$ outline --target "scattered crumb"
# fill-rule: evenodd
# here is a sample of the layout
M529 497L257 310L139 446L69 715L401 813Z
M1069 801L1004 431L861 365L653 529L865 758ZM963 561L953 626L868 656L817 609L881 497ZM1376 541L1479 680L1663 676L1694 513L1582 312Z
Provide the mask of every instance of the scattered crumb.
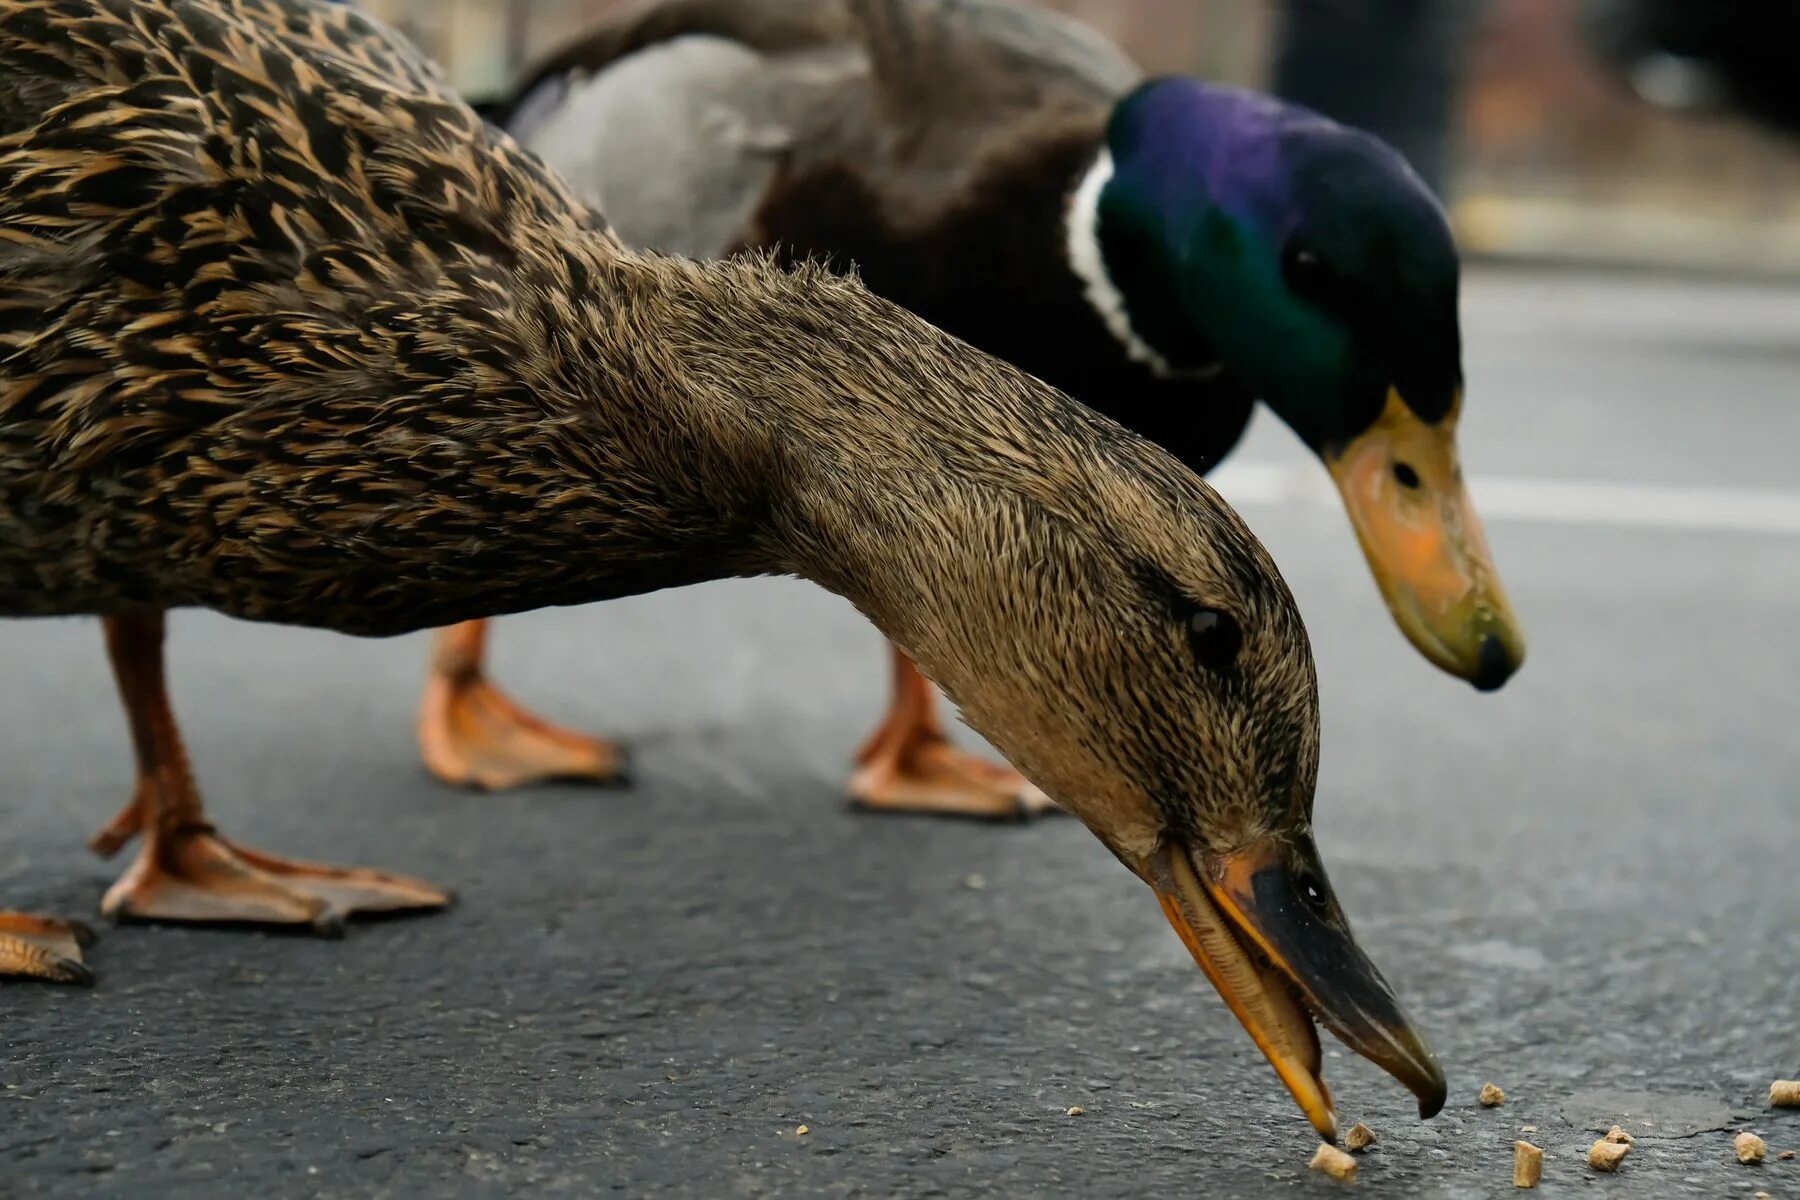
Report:
M1371 1129L1364 1123L1358 1122L1351 1127L1345 1136L1345 1145L1351 1152L1358 1152L1375 1143L1378 1139Z
M1085 1111L1083 1107L1079 1106L1071 1106L1066 1111L1066 1115L1071 1117L1083 1115Z
M1337 1180L1344 1182L1353 1182L1359 1164L1354 1157L1329 1144L1321 1143L1318 1147L1308 1165L1310 1169L1326 1174Z
M1588 1155L1589 1166L1596 1171L1612 1172L1617 1170L1622 1160L1631 1149L1631 1144L1610 1142L1603 1138L1591 1145Z
M1513 1181L1516 1188L1527 1189L1536 1188L1541 1176L1543 1153L1542 1149L1526 1141L1514 1141L1514 1160Z
M982 890L986 888L987 884L985 877L977 873L968 875L964 881L964 886L971 890Z
M1800 1108L1800 1080L1776 1080L1771 1083L1769 1093L1769 1104L1773 1107Z
M1784 1150L1779 1152L1778 1158L1785 1160L1790 1160L1795 1158L1795 1151L1791 1150Z
M797 1127L796 1132L796 1136L804 1136L810 1133L809 1125L802 1124Z
M1620 1126L1615 1124L1603 1139L1610 1143L1634 1145L1636 1140Z
M1538 1131L1538 1127L1534 1125L1525 1125L1521 1127L1521 1132L1528 1133L1534 1133Z
M1771 1194L1764 1191L1758 1191L1753 1194L1752 1200L1773 1200Z
M1733 1146L1737 1157L1740 1163L1753 1164L1762 1162L1766 1156L1767 1144L1760 1136L1748 1131L1739 1133L1734 1139Z
M1491 1082L1486 1082L1482 1087L1479 1094L1479 1103L1484 1107L1496 1107L1505 1103L1506 1098L1503 1090Z

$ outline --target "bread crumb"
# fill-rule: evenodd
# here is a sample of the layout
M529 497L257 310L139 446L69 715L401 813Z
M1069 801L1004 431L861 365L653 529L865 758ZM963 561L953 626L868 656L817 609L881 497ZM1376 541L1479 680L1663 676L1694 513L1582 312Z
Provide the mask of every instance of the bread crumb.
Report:
M1083 1115L1085 1111L1083 1107L1079 1106L1072 1106L1066 1109L1066 1115L1071 1117Z
M810 1133L809 1125L802 1124L797 1127L796 1132L796 1136L804 1136Z
M1496 1107L1505 1103L1506 1098L1503 1090L1491 1082L1486 1082L1482 1087L1479 1094L1479 1103L1484 1107Z
M1795 1151L1791 1150L1784 1150L1779 1152L1778 1158L1785 1160L1790 1160L1795 1158Z
M1771 1194L1764 1191L1758 1191L1753 1194L1752 1200L1773 1200Z
M1620 1126L1615 1124L1603 1139L1608 1142L1630 1145L1636 1144L1634 1138Z
M1358 1122L1352 1126L1346 1134L1344 1139L1346 1148L1353 1152L1358 1152L1375 1143L1378 1139L1371 1129L1364 1123Z
M1739 1161L1744 1164L1753 1164L1762 1162L1767 1154L1767 1142L1753 1132L1745 1131L1739 1133L1734 1139L1733 1144L1734 1150Z
M1776 1080L1771 1083L1769 1093L1769 1104L1773 1107L1800 1108L1800 1080Z
M1514 1141L1514 1160L1513 1183L1516 1188L1527 1189L1536 1188L1541 1176L1543 1152L1541 1148L1525 1141Z
M1596 1171L1612 1172L1617 1170L1621 1161L1631 1149L1631 1144L1610 1142L1603 1138L1591 1145L1588 1155L1589 1166Z
M1359 1164L1355 1158L1332 1145L1321 1143L1318 1147L1308 1165L1310 1169L1326 1174L1342 1182L1353 1182Z
M978 873L974 873L965 877L964 886L970 890L984 890L987 885L985 877Z
M1534 1125L1525 1125L1521 1127L1521 1132L1528 1133L1534 1133L1538 1131L1538 1127Z

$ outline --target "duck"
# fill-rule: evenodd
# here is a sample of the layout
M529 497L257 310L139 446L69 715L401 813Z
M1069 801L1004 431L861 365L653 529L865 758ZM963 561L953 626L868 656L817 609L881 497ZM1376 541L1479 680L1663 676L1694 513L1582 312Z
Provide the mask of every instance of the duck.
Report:
M637 0L560 50L484 109L605 209L626 242L705 259L753 248L855 271L870 288L1127 425L1204 474L1229 454L1259 401L1283 420L1328 468L1385 603L1402 632L1431 663L1485 691L1500 687L1523 662L1524 640L1464 481L1456 436L1463 400L1456 246L1441 206L1400 155L1375 137L1268 96L1184 77L1148 78L1112 44L1046 8L1000 0ZM474 625L442 633L421 712L419 742L427 767L447 782L501 789L552 777L612 779L618 750L522 712L485 671L484 630ZM951 745L930 684L896 648L890 708L857 755L849 796L861 808L1010 819L1051 808L1024 776Z
M467 107L404 39L354 9L322 0L0 0L0 612L13 617L98 615L131 731L139 774L105 848L142 845L102 905L114 917L328 929L355 911L441 908L448 893L402 874L285 859L226 838L208 818L164 683L165 613L186 607L377 638L540 606L587 603L725 577L797 575L845 597L928 672L973 722L1139 877L1317 1130L1336 1131L1315 1019L1416 1093L1427 1116L1443 1105L1444 1077L1426 1041L1355 937L1325 874L1312 829L1319 751L1317 678L1302 619L1267 550L1213 490L1163 449L838 273L753 255L712 262L629 250L558 175ZM42 914L0 917L0 972L72 983L89 978L78 926Z

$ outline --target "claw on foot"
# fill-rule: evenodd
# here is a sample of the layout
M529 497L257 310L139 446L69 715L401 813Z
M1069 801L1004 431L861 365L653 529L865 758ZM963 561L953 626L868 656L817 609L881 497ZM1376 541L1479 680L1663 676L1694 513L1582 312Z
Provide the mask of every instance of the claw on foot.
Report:
M483 621L443 630L427 682L419 724L420 751L427 767L442 782L497 791L549 780L582 780L610 784L628 783L626 756L617 744L571 731L540 719L486 679L481 666L484 644Z
M93 973L83 960L82 949L96 940L93 931L82 924L20 913L0 912L0 976L14 976L90 986L94 981Z

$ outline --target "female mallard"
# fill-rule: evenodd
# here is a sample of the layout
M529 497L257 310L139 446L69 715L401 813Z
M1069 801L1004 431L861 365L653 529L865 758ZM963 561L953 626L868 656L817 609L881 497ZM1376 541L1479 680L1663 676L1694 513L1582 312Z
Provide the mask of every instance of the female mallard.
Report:
M979 0L649 0L627 10L551 61L496 115L606 210L627 243L709 258L738 247L776 247L785 258L826 257L857 268L870 288L1116 418L1203 472L1230 451L1260 396L1327 464L1395 620L1428 659L1484 689L1499 687L1523 659L1523 643L1462 482L1454 436L1461 402L1457 255L1440 207L1395 152L1373 138L1265 97L1179 78L1148 81L1114 49L1073 23L1035 7ZM502 786L547 774L606 774L611 749L525 719L481 677L479 627L446 634L421 721L426 761L446 780ZM897 654L895 706L862 753L851 793L866 805L1006 815L1043 804L1018 778L954 750L943 738L927 683Z
M714 265L628 253L538 162L483 124L399 41L350 9L300 0L0 0L0 603L10 615L101 614L138 753L137 791L106 842L144 833L143 853L104 901L109 912L172 919L331 922L352 909L441 905L443 894L417 880L279 860L226 842L207 821L162 684L163 611L181 605L375 636L545 604L581 603L730 575L797 573L845 595L938 679L979 727L1154 889L1171 921L1323 1134L1335 1127L1311 1013L1438 1108L1444 1079L1389 988L1357 945L1326 881L1309 829L1317 759L1317 695L1304 629L1272 562L1234 514L1186 468L1149 443L844 278L747 259ZM10 915L0 927L0 970L69 979L84 975L69 926Z

